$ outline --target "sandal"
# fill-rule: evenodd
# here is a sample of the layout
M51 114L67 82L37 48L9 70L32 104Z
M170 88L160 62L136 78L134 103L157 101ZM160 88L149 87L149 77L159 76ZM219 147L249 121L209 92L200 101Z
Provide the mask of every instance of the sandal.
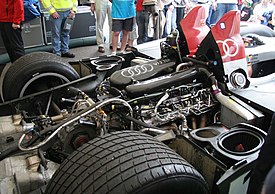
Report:
M125 50L128 51L137 51L137 47L136 49L135 47L128 45L127 44Z
M103 53L105 53L105 51L104 47L98 47L98 52Z

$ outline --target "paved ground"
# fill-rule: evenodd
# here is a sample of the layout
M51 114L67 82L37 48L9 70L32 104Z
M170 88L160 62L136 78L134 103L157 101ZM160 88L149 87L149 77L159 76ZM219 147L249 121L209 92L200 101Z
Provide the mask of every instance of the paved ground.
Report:
M90 57L94 57L98 56L107 55L111 54L111 51L108 46L105 46L105 53L99 53L97 50L97 45L92 45L94 46L88 46L72 48L70 51L71 52L75 54L77 56L73 59L67 58L61 58L65 61L79 60L85 58ZM155 40L157 41L153 41L146 43L138 45L136 45L136 47L138 50L139 51L145 53L150 56L156 58L160 58L160 54L159 45L161 40Z

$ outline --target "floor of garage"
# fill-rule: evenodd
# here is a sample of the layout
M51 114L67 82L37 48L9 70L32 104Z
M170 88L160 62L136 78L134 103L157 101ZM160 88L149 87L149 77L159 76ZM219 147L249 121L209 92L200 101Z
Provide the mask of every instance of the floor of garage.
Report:
M70 58L62 58L62 60L69 62L69 61L76 60L80 60L84 58L91 57L101 56L106 55L110 55L112 51L106 44L105 49L105 53L101 53L96 50L98 49L97 45L88 46L80 47L76 47L71 49L70 52L74 53L76 56L76 57L72 59ZM161 41L164 41L161 39L159 40L157 40L153 41L138 45L135 45L135 46L138 50L138 51L146 54L154 58L160 58L161 56L160 50L159 47Z

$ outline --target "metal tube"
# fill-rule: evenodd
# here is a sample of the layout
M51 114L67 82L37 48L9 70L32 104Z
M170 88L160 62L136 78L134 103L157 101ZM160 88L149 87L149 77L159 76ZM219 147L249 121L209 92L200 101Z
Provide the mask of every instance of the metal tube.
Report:
M87 111L69 120L56 129L49 137L35 146L29 148L25 148L21 146L21 144L24 139L26 135L27 134L23 134L20 138L18 144L18 148L22 151L29 151L37 149L44 145L52 139L61 129L85 116L98 109L110 103L118 103L123 105L129 108L131 117L133 117L133 112L132 108L129 103L128 103L124 100L116 98L111 98L113 99L108 99L96 105ZM133 123L131 120L130 129L133 130Z
M236 102L232 99L227 96L224 95L220 92L219 92L215 94L216 99L223 105L237 114L243 118L247 120L251 120L255 118L255 117L252 113Z

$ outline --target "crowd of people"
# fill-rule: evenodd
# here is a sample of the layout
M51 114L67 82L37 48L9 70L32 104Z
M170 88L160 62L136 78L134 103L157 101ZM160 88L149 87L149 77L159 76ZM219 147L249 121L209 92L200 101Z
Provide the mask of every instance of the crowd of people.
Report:
M98 47L98 52L105 53L105 45L109 45L113 55L118 51L123 52L126 50L136 50L133 46L135 41L140 44L156 39L163 38L170 34L173 30L177 29L182 18L194 7L198 5L204 6L208 15L206 23L209 27L213 26L224 14L231 10L240 10L241 21L257 22L272 28L275 24L275 0L118 0L91 0L91 13L96 15L96 39ZM62 57L67 57L72 58L76 56L69 52L69 35L71 29L66 27L66 22L72 22L77 10L78 0L40 0L45 10L49 12L51 27L53 53ZM25 54L24 50L24 46L21 34L21 25L24 20L23 5L23 0L17 0L18 4L13 10L13 3L0 6L3 10L0 15L0 27L3 40L7 51L12 62ZM109 28L108 32L103 33L103 28L106 18L108 18L108 24ZM10 10L9 15L4 14L7 6ZM105 37L109 36L109 42L105 44ZM122 42L119 48L118 42Z
M198 5L204 6L208 15L206 23L209 27L213 26L224 14L231 10L240 10L241 14L241 21L257 22L267 26L273 29L273 25L275 25L275 11L273 15L273 11L275 8L275 1L265 0L257 1L259 0L135 0L127 0L119 1L120 4L129 4L127 9L120 10L120 17L118 18L113 16L113 12L117 12L116 3L113 5L107 0L100 1L98 0L92 0L91 11L99 9L101 11L96 14L97 22L97 36L98 52L105 52L103 45L103 25L107 15L109 22L109 34L110 40L109 45L115 55L118 40L121 39L121 52L128 49L133 49L133 41L137 38L137 44L145 43L145 42L156 39L163 38L170 34L175 29L177 29L180 22L185 15L194 7ZM110 23L115 22L119 20L123 23L129 19L133 21L130 26L126 29L115 29L115 25ZM122 38L119 38L119 34L122 34ZM103 6L103 4L108 5L109 6ZM125 37L127 33L128 38Z
M247 21L259 23L267 26L273 29L275 24L275 11L274 13L275 7L275 1L273 0L272 1L268 0L262 0L258 2L254 2L251 0L244 0L241 10L241 21Z

